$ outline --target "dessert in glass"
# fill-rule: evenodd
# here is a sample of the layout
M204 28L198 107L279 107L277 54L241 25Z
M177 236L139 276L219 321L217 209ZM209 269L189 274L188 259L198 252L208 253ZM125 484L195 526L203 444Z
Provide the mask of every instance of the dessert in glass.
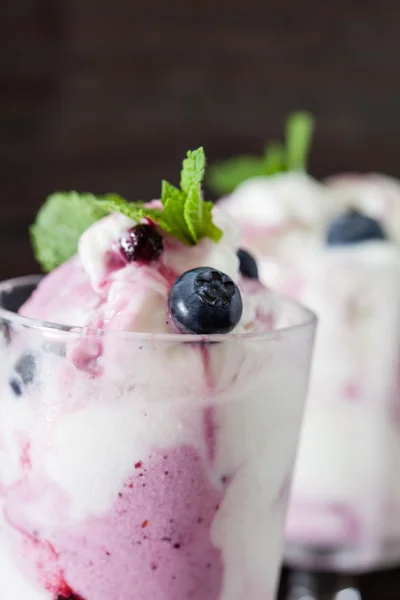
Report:
M300 169L246 180L230 195L222 199L220 206L241 223L244 246L257 260L252 267L263 283L287 294L316 311L319 323L309 389L285 532L285 564L296 570L290 599L336 598L336 594L345 590L359 594L356 581L350 586L348 578L311 577L310 573L319 571L340 574L356 574L397 565L400 561L400 487L396 476L400 463L400 384L399 380L400 358L400 184L393 179L379 175L342 175L319 184ZM249 266L252 256L244 259Z
M47 273L44 278L29 276L0 283L1 360L0 447L0 600L224 600L273 600L282 552L283 522L307 384L315 326L315 315L295 302L280 297L240 272L237 252L241 241L235 223L202 199L200 186L204 170L204 152L199 148L184 161L180 189L163 182L162 201L133 205L112 194L101 198L73 193L52 195L41 210L32 231L35 253Z

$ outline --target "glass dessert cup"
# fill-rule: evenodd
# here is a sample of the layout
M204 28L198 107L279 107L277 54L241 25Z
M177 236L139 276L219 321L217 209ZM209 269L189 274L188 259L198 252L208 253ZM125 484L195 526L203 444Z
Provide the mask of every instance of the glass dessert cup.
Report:
M294 475L285 533L284 563L292 569L290 600L361 599L362 574L394 567L400 563L400 490L397 474L400 463L399 412L400 316L398 301L400 294L400 261L398 250L388 244L373 241L356 247L346 248L304 261L306 276L300 273L298 297L308 295L310 304L320 317L307 403ZM379 285L371 284L379 278Z
M313 314L294 302L272 294L271 330L262 334L192 335L116 332L61 326L23 317L15 312L35 288L40 278L24 277L0 284L1 361L0 442L0 592L1 600L211 600L273 600L282 553L284 516L306 391L316 322Z

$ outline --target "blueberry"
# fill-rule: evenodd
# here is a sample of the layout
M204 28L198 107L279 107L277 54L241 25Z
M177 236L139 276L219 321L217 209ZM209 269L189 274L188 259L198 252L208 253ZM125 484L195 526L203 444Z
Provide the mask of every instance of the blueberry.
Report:
M149 262L158 258L163 249L163 243L162 238L153 225L140 224L133 227L123 234L119 240L119 244L121 252L124 257L128 262L137 261Z
M250 253L243 249L239 249L237 253L239 260L239 268L242 275L248 278L258 280L258 269L257 264L254 258Z
M326 240L328 245L340 245L353 244L366 241L375 240L385 240L386 236L381 224L376 220L363 214L356 210L350 210L334 219L328 228Z
M205 334L228 333L237 325L240 320L243 308L241 295L239 289L229 276L217 270L206 267L201 267L183 273L176 281L171 290L169 298L169 310L172 318L178 329L185 333Z
M36 373L36 360L35 355L28 351L23 354L15 364L13 373L9 381L9 383L16 396L22 395L24 387L25 387L33 383Z

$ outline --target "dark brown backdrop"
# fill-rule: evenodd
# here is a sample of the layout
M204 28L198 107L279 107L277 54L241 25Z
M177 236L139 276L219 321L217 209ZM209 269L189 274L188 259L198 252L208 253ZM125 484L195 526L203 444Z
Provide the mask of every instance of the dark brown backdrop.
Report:
M201 3L188 0L2 0L0 20L0 278L36 270L29 246L26 229L45 195L55 189L76 189L98 192L117 191L133 199L157 196L161 177L175 178L185 150L203 143L210 161L240 151L260 151L266 137L280 135L284 116L293 108L309 108L319 117L311 165L312 174L320 176L340 170L379 170L400 176L400 2L396 0L339 0L332 2L317 0L292 0L277 2L262 0L205 0ZM365 598L399 600L400 593L380 591Z
M75 188L96 191L118 191L135 198L157 196L161 177L175 177L184 151L203 143L211 160L239 151L258 151L268 136L281 134L284 115L293 108L307 107L317 113L318 126L310 170L317 176L343 169L378 169L400 176L400 5L399 1L338 0L332 3L313 0L275 2L264 0L206 0L202 3L180 0L3 0L0 21L0 179L1 183L0 226L0 277L20 274L35 268L26 238L26 228L45 195L56 188Z

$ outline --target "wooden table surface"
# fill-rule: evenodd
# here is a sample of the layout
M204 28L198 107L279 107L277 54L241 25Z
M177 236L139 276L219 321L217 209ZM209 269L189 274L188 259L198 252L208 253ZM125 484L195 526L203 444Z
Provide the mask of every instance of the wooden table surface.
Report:
M27 228L46 194L57 189L76 189L97 192L117 191L133 199L157 197L161 178L176 180L180 162L185 150L204 144L210 161L239 152L261 152L266 138L280 136L285 115L294 108L309 108L316 113L318 123L310 169L317 177L344 170L380 170L400 177L400 1L394 0L375 2L337 0L333 3L310 0L279 2L224 0L204 0L201 4L180 0L67 0L3 0L0 22L0 279L38 270L29 247ZM363 600L400 600L400 573L394 572L362 578Z

